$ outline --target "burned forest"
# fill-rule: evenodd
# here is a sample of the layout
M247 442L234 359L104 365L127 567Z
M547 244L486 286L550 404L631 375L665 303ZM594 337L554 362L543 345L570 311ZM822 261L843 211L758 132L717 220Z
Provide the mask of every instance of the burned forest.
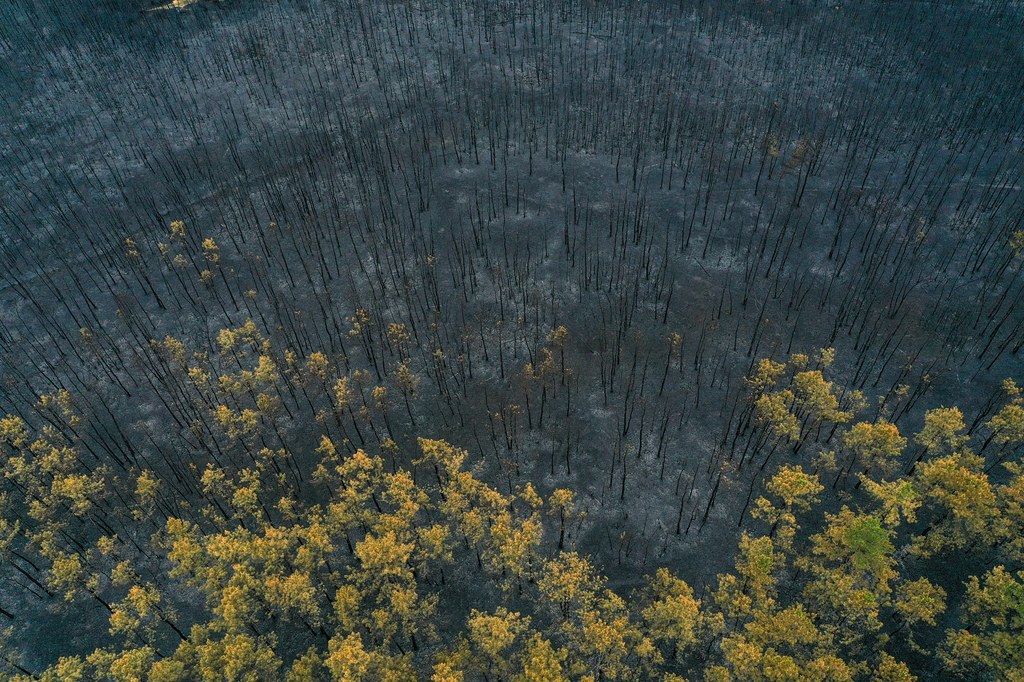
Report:
M670 682L1024 680L1024 4L1017 0L734 0L171 0L9 0L0 7L0 677L19 681Z

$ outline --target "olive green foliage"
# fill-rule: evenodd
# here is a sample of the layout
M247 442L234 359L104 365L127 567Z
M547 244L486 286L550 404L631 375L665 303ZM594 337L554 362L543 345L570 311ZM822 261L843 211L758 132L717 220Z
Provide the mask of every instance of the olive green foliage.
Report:
M1019 390L1009 381L1004 402L982 428L994 453L973 449L959 409L941 406L927 412L918 433L908 438L890 421L859 419L867 401L826 378L832 352L759 363L749 380L751 412L770 442L798 444L817 429L830 428L834 445L769 470L737 548L732 568L709 585L691 586L670 567L656 567L635 590L613 590L596 561L575 545L575 532L587 519L571 489L540 490L528 483L501 490L479 476L476 456L443 440L421 439L408 467L395 466L398 445L387 439L373 452L325 434L308 457L262 446L261 435L274 426L282 392L320 386L335 407L321 423L354 430L388 408L387 386L371 386L366 374L344 374L319 352L300 362L291 352L278 353L252 322L217 334L217 353L192 352L172 337L151 344L205 418L194 427L247 454L243 466L210 461L194 470L196 489L148 469L90 465L75 437L82 420L68 391L44 395L35 412L49 417L35 426L17 415L0 419L4 481L0 549L19 586L73 611L86 601L102 604L107 617L101 644L92 651L68 650L44 670L30 672L10 646L2 654L12 679L77 680L511 680L915 680L901 654L928 655L944 675L978 679L1020 679L1024 671L1024 574L1006 567L1020 565L1022 535ZM967 552L990 560L954 594L923 575L926 560ZM826 481L844 481L854 466L858 472L843 504L825 507ZM417 379L404 359L396 367L397 394L415 392ZM353 316L353 335L367 333L368 315ZM398 349L409 339L401 328L388 331ZM924 637L942 645L931 655L919 644Z

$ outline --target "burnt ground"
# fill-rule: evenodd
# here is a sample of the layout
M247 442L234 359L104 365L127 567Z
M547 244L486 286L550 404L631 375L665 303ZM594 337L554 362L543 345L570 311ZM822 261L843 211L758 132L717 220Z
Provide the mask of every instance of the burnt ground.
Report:
M394 368L383 329L404 322L414 335L411 367L423 378L409 414L397 404L387 429L411 459L415 435L444 438L472 451L491 481L577 489L588 515L574 541L597 555L616 586L629 587L655 565L669 565L699 586L729 564L748 494L761 482L763 454L737 459L757 434L736 420L745 392L742 379L757 358L836 347L832 379L875 400L907 384L911 393L885 407L906 433L920 426L923 409L957 403L972 420L1006 376L1021 378L1024 278L1009 239L1024 226L1022 6L1016 2L746 2L728 3L446 2L344 3L309 0L201 2L184 11L153 11L143 2L58 3L16 0L0 9L1 120L0 304L1 411L23 413L39 393L66 386L89 419L87 438L100 453L120 438L138 439L150 468L166 470L170 459L205 462L208 454L175 425L145 370L146 340L172 335L198 350L214 351L216 330L252 319L281 348L325 352L346 372L365 368L377 384ZM558 324L569 329L563 360L571 375L553 379L541 424L537 386L522 375ZM298 405L280 431L297 458L310 457L321 432L310 409ZM212 287L199 282L202 237L216 239L222 258ZM346 332L356 308L368 310L379 348L373 352ZM181 267L160 254L171 220L188 226ZM809 463L819 444L810 443L772 458Z

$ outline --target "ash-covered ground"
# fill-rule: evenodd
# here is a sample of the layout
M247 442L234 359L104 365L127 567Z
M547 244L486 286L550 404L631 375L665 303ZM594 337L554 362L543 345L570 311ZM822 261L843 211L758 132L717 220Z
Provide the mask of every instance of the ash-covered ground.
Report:
M148 341L171 335L195 351L216 353L217 330L251 321L277 345L304 357L321 350L346 374L367 371L368 386L390 382L401 355L386 329L405 324L410 368L421 380L406 406L396 390L389 418L353 437L353 447L375 447L392 437L409 465L416 436L444 438L472 452L486 478L510 489L529 480L544 492L560 486L576 489L588 514L575 542L600 558L616 586L635 584L641 571L667 564L699 587L729 564L746 507L766 471L756 429L741 419L746 376L756 359L834 347L836 384L862 392L907 431L919 428L923 409L956 403L973 419L1009 376L1021 377L1024 283L1012 235L1024 228L1022 6L1016 2L341 2L310 0L200 2L180 11L138 2L13 1L0 8L0 180L0 356L3 362L0 412L22 413L43 393L66 387L87 419L83 437L94 451L122 458L129 439L156 472L210 460L214 447L189 431L188 411L159 376ZM325 427L315 418L321 406L298 395L274 427L295 458L310 458ZM810 461L831 435L771 454L773 464ZM853 481L835 486L833 505L852 493ZM33 637L46 663L42 615ZM204 239L214 240L220 260L205 258ZM175 220L185 222L185 238L168 238ZM536 371L549 349L554 367Z

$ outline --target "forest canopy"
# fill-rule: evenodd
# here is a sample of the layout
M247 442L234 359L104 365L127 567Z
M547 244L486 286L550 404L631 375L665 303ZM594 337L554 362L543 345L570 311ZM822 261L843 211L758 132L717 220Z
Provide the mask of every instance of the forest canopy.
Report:
M83 422L68 391L43 396L28 422L14 415L0 421L4 453L4 554L20 586L35 599L100 604L108 621L106 644L86 654L63 655L40 675L43 680L287 679L292 680L625 680L664 679L745 680L915 680L907 665L888 653L893 644L942 675L1013 678L1024 664L1021 612L1024 581L1022 542L1024 469L1016 460L1024 443L1024 394L1011 379L972 443L959 409L940 407L925 412L923 426L908 439L857 391L845 391L824 377L835 355L831 349L777 363L763 359L749 377L744 412L759 435L762 469L778 449L827 428L836 447L807 463L773 466L753 504L730 568L698 591L666 566L655 569L629 590L612 584L576 539L587 518L571 489L558 488L543 496L530 482L502 490L479 479L480 457L441 440L418 439L417 452L404 458L392 440L369 452L324 435L313 454L264 447L289 393L302 392L306 400L333 404L325 419L343 432L373 427L371 413L386 414L382 386L357 386L320 355L300 364L289 350L279 354L252 323L218 332L219 355L192 353L174 338L152 343L170 376L201 418L193 425L237 455L234 467L215 460L188 476L172 471L162 477L130 460L109 464L82 448ZM932 561L966 552L990 563L951 594L927 577ZM4 657L18 680L35 678L9 649ZM825 488L845 490L853 479L855 492L823 504ZM932 651L921 646L920 637L942 640ZM211 378L223 362L238 370Z

